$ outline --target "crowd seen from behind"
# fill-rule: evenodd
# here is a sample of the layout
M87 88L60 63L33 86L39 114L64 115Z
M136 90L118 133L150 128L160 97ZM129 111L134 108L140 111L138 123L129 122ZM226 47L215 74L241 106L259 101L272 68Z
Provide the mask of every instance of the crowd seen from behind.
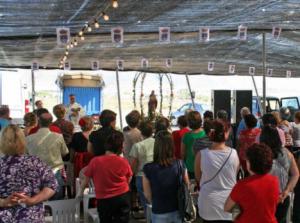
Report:
M265 114L260 121L246 107L241 110L241 119L236 132L229 122L228 114L222 109L214 115L210 110L201 115L198 111L190 111L185 115L178 118L178 130L172 131L169 120L164 117L159 117L154 121L143 120L138 110L131 111L126 117L127 126L121 131L116 128L116 113L110 110L103 110L99 117L100 128L95 129L93 117L86 116L82 107L76 101L75 95L70 95L70 104L66 106L61 104L54 106L53 113L56 117L55 122L49 111L43 107L42 101L35 102L37 109L24 115L24 129L10 124L9 107L0 106L0 125L1 129L0 152L0 222L44 222L43 201L64 199L66 176L64 161L73 162L75 178L83 175L81 187L76 196L80 198L89 183L93 182L96 199L96 206L101 223L129 223L130 214L142 208L146 218L148 210L153 223L182 223L183 219L178 204L179 178L197 195L197 213L204 223L225 223L229 222L246 223L285 223L292 200L290 194L294 193L294 204L293 223L300 223L300 186L299 180L300 122L300 112L295 112L294 122L289 122L290 114L286 109L270 114ZM151 204L151 209L147 208Z

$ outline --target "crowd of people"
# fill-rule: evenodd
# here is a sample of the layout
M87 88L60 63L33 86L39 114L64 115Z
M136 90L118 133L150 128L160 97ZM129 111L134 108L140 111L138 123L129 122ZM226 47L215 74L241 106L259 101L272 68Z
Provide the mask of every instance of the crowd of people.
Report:
M143 208L146 217L147 206L151 205L151 219L153 223L179 223L183 222L178 203L179 178L190 188L198 193L197 212L203 222L220 223L234 222L241 223L285 223L292 200L290 194L294 193L294 204L293 223L299 223L300 193L299 175L300 123L300 112L295 113L294 122L288 122L289 118L286 110L264 115L260 121L246 107L241 110L241 120L236 132L229 122L227 113L223 109L215 114L208 110L202 115L196 111L190 111L185 115L178 118L178 130L171 131L169 119L160 116L154 121L143 120L139 112L135 110L130 112L126 117L127 126L121 131L116 128L116 113L107 109L102 111L99 117L100 128L95 129L92 117L85 115L83 109L76 101L75 95L70 95L70 105L66 106L61 104L54 106L53 113L56 117L55 122L49 111L43 107L42 102L37 103L37 109L24 115L24 129L10 123L8 106L0 106L0 124L1 128L0 153L0 222L43 222L43 209L42 202L49 199L63 199L66 176L64 161L73 162L75 177L80 177L80 171L84 176L80 189L75 196L80 197L91 180L95 188L96 204L101 223L125 223L129 222L131 212Z

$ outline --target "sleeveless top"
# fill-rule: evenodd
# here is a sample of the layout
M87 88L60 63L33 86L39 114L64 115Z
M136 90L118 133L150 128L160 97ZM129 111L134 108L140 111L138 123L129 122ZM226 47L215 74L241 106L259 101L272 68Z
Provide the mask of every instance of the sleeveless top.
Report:
M291 161L288 155L288 151L286 148L282 148L282 154L280 153L277 158L273 160L272 168L270 173L273 175L278 177L279 182L280 192L284 192L282 191L286 188L289 178L289 170L291 165Z
M239 159L237 153L235 149L228 148L224 150L211 150L207 149L201 151L201 170L202 174L200 182L200 190L198 200L199 215L206 220L232 220L232 214L224 211L224 204L232 189L236 183L237 173L237 169L239 165ZM231 151L231 154L225 165L215 178L211 181L207 183L203 184L205 182L213 178L218 171L222 166L228 157Z

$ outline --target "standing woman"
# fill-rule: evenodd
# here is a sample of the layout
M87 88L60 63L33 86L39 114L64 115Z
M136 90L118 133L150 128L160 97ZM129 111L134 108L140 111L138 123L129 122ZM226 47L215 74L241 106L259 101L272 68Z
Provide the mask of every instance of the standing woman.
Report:
M74 160L74 170L75 178L77 178L81 169L88 165L93 156L87 149L88 141L91 132L92 132L94 124L93 119L89 116L83 116L79 121L79 125L81 128L82 132L78 132L73 135L72 140L70 144L71 149L73 149L75 153Z
M25 151L25 138L21 129L14 125L10 125L2 130L2 135L0 143L0 148L4 156L0 158L0 222L20 222L41 223L45 222L44 217L44 211L42 202L53 196L58 186L51 168L35 156L24 155Z
M24 127L25 125L24 131L24 135L27 136L28 136L30 131L37 126L37 117L34 112L30 112L25 114L23 119L24 121Z
M200 182L200 190L198 200L198 209L200 217L202 218L204 223L232 222L232 215L224 211L224 206L225 202L236 182L237 174L239 166L239 159L236 150L226 146L225 143L229 135L229 129L222 121L214 121L209 136L212 143L211 147L200 151L197 155L195 161L195 177L198 183Z
M182 223L182 220L179 214L178 207L178 203L177 194L179 187L179 177L183 177L184 182L189 185L187 172L185 168L180 161L174 160L174 146L172 136L173 135L164 129L156 134L154 146L154 157L153 162L144 165L143 172L144 172L143 179L143 187L145 196L147 200L152 206L152 213L151 215L152 223ZM179 165L183 166L183 176L179 176Z
M285 223L289 206L290 204L290 200L289 193L293 191L297 183L299 177L299 173L296 162L291 152L286 148L282 146L280 138L278 132L275 128L269 126L265 126L262 131L260 138L260 142L266 144L271 148L273 156L273 163L272 168L270 173L275 176L277 176L279 180L280 196L280 201L278 205L277 204L276 217L278 223Z

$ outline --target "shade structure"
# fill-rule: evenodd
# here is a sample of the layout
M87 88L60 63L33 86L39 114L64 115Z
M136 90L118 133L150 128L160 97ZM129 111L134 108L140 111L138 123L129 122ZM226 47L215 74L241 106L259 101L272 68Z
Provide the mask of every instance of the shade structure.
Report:
M42 1L32 0L13 0L11 1L0 1L0 67L11 67L30 68L33 60L37 60L42 68L58 68L59 59L64 55L65 48L57 46L56 39L56 27L69 27L73 36L77 34L87 21L93 20L94 16L104 10L110 17L109 21L100 20L100 28L85 35L85 41L79 41L78 46L70 50L69 60L73 69L90 69L91 60L99 60L101 69L112 70L116 69L116 59L124 59L124 70L142 70L140 60L146 57L149 61L148 72L167 72L189 74L229 75L228 68L230 64L236 65L235 75L249 75L249 67L254 66L256 70L256 75L262 75L262 33L266 32L267 68L273 69L273 77L285 77L287 69L291 71L293 77L300 76L299 54L300 50L300 4L298 0L253 0L249 1L227 0L206 0L120 0L118 9L108 8L110 1L97 1L87 0L79 1L63 0ZM124 28L124 44L112 44L110 30L119 26ZM171 43L159 43L158 27L171 27ZM199 27L206 27L211 30L209 42L199 42ZM237 30L240 24L248 27L247 41L242 41L237 38ZM282 28L282 32L279 39L273 39L272 30L274 26ZM172 68L167 68L165 64L166 58L173 58ZM215 62L214 70L209 72L207 68L209 62Z

